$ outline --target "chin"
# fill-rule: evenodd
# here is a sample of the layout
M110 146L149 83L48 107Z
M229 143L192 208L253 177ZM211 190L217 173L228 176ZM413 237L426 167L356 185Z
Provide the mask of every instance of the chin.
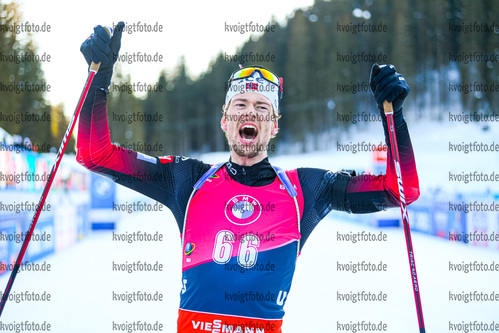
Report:
M256 149L256 146L252 145L243 145L239 143L236 143L231 146L232 149L238 156L248 158L253 158L261 154L261 151Z
M230 143L230 150L235 152L234 153L240 157L249 158L254 158L260 155L264 152L264 148L265 146L258 142L251 144L244 144L240 142L238 138L237 138Z
M254 158L261 154L261 152L259 151L254 150L248 151L242 151L238 149L236 149L235 152L238 156L242 157L249 158L249 159Z

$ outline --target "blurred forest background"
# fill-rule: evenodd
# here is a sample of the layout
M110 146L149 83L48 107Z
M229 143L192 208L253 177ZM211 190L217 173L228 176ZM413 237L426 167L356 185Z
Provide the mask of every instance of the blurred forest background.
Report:
M325 149L351 126L362 128L367 122L351 123L340 116L364 113L378 114L371 92L367 90L373 57L383 60L375 62L394 64L399 72L404 75L411 88L411 93L406 101L404 114L411 121L425 120L448 121L448 113L466 112L497 113L498 92L455 92L451 86L476 82L489 86L499 84L499 3L491 0L417 0L400 1L378 0L351 1L337 0L317 0L310 8L296 10L283 25L272 20L275 30L252 38L238 49L237 54L257 53L274 56L274 61L247 63L267 67L284 78L284 91L281 107L280 132L275 141L278 153L301 152ZM128 122L110 120L112 139L114 143L129 143L138 142L163 145L163 151L142 151L154 155L174 154L195 156L200 153L226 150L224 136L220 128L221 109L225 96L225 85L230 74L238 68L238 62L228 61L225 54L219 53L212 61L207 71L194 80L190 77L188 64L181 58L176 69L159 73L158 81L149 83L163 86L163 92L151 92L141 99L127 92L111 91L108 101L109 114L156 113L163 115L163 122ZM0 111L5 114L27 112L52 114L52 121L38 124L3 122L0 118L0 126L10 133L47 142L58 147L68 122L60 105L46 105L43 93L25 93L17 94L0 92ZM45 79L39 63L18 64L0 61L0 82L41 82ZM0 52L6 54L25 52L37 53L32 43L20 43L12 33L0 28ZM0 25L7 25L22 17L15 5L0 4ZM112 82L116 85L131 83L129 77L123 75L118 62ZM353 32L358 23L376 27L385 26L385 32ZM364 56L359 59L353 57L364 52ZM470 52L474 57L465 61ZM74 151L74 144L69 147Z
M38 55L31 35L25 40L21 40L19 35L10 31L9 27L22 22L22 16L16 3L3 4L0 0L0 84L3 88L0 92L0 127L15 137L17 144L31 149L32 145L47 147L60 147L62 137L70 121L65 117L62 105L51 105L46 102L45 97L46 92L42 91L17 92L9 90L23 87L25 85L35 86L37 90L47 85L41 66L41 62L14 60L13 56ZM27 113L31 115L36 115L45 120L37 122L31 121L20 121L19 115ZM74 151L74 138L71 138L67 151ZM12 122L8 116L16 117Z

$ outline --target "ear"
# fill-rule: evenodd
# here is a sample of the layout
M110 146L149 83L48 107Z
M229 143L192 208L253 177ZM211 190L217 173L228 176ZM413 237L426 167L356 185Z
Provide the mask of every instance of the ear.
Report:
M271 134L272 136L277 134L278 132L278 123L277 118L274 122L274 125L271 131Z
M227 131L227 127L225 114L223 114L221 120L221 128L223 131Z

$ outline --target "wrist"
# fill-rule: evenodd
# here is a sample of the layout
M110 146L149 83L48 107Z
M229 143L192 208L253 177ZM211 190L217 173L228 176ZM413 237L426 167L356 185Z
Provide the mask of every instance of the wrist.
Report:
M92 87L98 88L105 91L107 94L109 91L109 87L110 85L113 72L113 67L111 66L107 66L103 68L101 67L99 70L96 74L92 82Z
M403 115L402 108L400 108L399 111L394 112L393 119L394 117L394 124L396 128L402 124L404 122L405 122Z

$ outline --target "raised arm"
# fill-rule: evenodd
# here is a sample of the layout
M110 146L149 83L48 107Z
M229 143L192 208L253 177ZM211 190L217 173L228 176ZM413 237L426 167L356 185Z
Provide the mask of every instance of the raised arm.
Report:
M102 26L95 26L93 34L81 45L81 50L87 62L101 62L101 67L93 81L80 115L77 140L77 161L90 170L103 175L122 185L129 187L161 202L166 201L162 191L158 190L164 185L164 177L161 166L155 157L148 156L144 154L112 145L110 135L106 105L108 90L113 71L113 66L118 56L124 24L120 22L110 38Z
M404 191L407 205L419 198L419 183L413 150L407 126L402 113L402 105L410 90L403 76L396 72L394 65L384 65L379 67L376 63L371 70L370 85L378 108L381 115L387 148L387 156L386 175L377 176L355 176L350 179L346 191L346 201L350 212L357 213L365 213L375 210L383 210L387 208L399 206L399 195L396 172L391 151L388 127L382 104L385 100L393 104L394 114L394 123L400 159L400 167L404 184ZM385 193L376 198L377 194Z
M199 161L177 156L152 157L148 155L111 144L111 140L106 106L108 90L113 71L113 66L118 56L124 24L119 22L111 39L102 26L95 26L93 34L81 45L81 50L87 62L101 62L101 67L93 82L80 115L77 142L77 161L90 170L111 179L117 183L139 192L164 204L173 212L181 231L186 203L193 185L210 166Z
M414 154L407 126L402 113L402 104L410 89L401 75L397 73L393 67L386 67L376 79L372 76L371 81L376 101L382 113L382 124L388 151L386 170L384 175L360 175L356 176L346 172L334 172L321 169L307 168L298 168L298 174L304 197L304 212L301 224L302 246L319 221L325 217L332 210L342 211L350 213L371 213L399 206L397 178L392 159L386 118L382 109L382 101L387 100L393 103L395 112L394 118L397 142L400 158L400 166L404 183L404 191L407 204L415 201L419 196L419 184Z
M399 206L397 177L391 154L391 150L390 143L388 139L388 128L385 118L383 121L383 127L385 135L385 141L388 147L387 154L387 162L385 175L361 175L349 177L345 193L345 211L353 213L366 213L384 210L390 208ZM414 154L407 125L403 117L401 111L394 120L400 159L400 167L404 183L404 192L407 204L414 202L419 196L419 183Z

